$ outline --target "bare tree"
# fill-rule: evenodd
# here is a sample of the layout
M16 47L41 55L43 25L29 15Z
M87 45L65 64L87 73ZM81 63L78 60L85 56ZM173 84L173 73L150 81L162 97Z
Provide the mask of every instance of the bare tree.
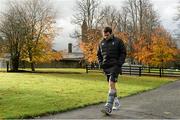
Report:
M156 12L157 11L153 10L153 7L152 2L151 4L148 0L144 1L146 0L139 0L139 3L140 7L138 11L139 11L139 32L141 36L143 33L147 34L145 33L151 34L153 30L154 29L160 25L159 21L159 17Z
M138 37L138 35L142 35L143 33L148 31L153 28L158 26L159 22L159 19L156 13L153 9L153 5L151 4L149 0L127 0L125 4L125 8L122 8L127 12L123 13L126 14L128 20L129 28L132 30L131 35L135 37L136 40ZM123 16L123 14L120 15Z
M153 9L153 6L149 0L127 0L121 10L119 11L117 19L117 29L118 31L128 33L129 37L128 47L130 51L130 53L134 51L133 48L133 46L134 42L138 40L142 35L145 36L146 36L146 40L149 45L151 41L151 34L156 27L159 26L159 18L157 14ZM132 58L131 60L131 64L133 62Z
M130 23L128 18L129 12L129 11L126 7L122 7L122 8L121 12L119 9L117 16L117 31L122 32L127 32L127 33L131 31L127 28L130 28L127 26L130 26Z
M117 29L117 22L118 10L113 6L106 6L102 9L101 13L102 17L101 21L101 25L102 27L109 26L114 30Z
M174 20L176 23L179 29L180 25L180 0L178 3L177 9L177 13L174 19ZM178 29L176 29L176 37L178 44L180 44L180 39L179 41L180 37L180 30ZM179 46L180 46L180 45L179 45Z
M98 12L98 8L100 4L100 0L79 0L77 1L76 2L76 8L77 14L76 12L74 16L73 17L72 23L73 21L73 23L78 25L81 26L84 20L88 23L87 24L88 28L92 29L92 28L97 25L94 24L98 22L96 20Z

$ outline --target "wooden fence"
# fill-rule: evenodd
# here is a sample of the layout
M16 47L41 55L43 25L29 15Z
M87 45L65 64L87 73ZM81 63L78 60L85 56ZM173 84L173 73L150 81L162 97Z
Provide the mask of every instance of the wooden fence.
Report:
M180 77L180 70L176 69L169 68L165 68L151 67L146 67L138 65L131 65L129 66L122 66L122 74L131 75L146 76L152 76L167 77ZM96 70L100 71L101 69L100 70L99 66L96 66L86 65L86 73Z

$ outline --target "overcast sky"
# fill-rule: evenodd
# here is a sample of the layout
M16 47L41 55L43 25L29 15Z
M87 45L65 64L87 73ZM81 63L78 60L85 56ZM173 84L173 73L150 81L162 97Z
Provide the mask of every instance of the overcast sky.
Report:
M75 8L74 9L76 0L51 0L55 3L55 7L58 11L57 24L58 27L62 27L63 29L63 30L56 39L54 43L54 48L58 50L62 50L67 49L67 45L70 41L74 45L78 44L77 43L77 41L69 37L69 34L73 32L73 31L76 26L75 26L71 24L72 15L74 14ZM177 11L176 10L178 0L151 0L154 6L154 9L159 13L161 22L167 30L173 34L174 30L175 32L176 25L173 19L175 16ZM122 1L125 1L123 0L102 0L102 4L111 5L116 6L114 7L120 8L122 5ZM0 11L4 11L5 6L6 4L6 0L0 0Z

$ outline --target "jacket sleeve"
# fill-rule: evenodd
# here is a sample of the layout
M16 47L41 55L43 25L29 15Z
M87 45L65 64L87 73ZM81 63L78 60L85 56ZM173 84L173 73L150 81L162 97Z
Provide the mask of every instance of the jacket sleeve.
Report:
M119 54L120 52L119 58L118 65L121 66L124 64L126 58L127 52L126 51L126 47L123 41L120 39L119 42L119 52L120 50Z
M102 44L99 44L97 54L99 65L102 66L102 63L103 59L100 46Z

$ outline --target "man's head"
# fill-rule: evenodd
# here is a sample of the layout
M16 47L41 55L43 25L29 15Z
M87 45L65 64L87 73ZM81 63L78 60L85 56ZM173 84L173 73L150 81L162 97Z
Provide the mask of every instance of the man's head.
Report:
M109 38L112 33L112 28L108 27L105 27L103 32L104 36L105 39Z

